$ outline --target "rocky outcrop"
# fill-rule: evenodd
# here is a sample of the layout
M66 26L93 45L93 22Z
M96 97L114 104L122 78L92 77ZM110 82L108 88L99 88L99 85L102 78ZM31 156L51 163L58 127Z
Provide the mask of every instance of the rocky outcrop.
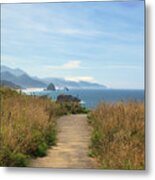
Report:
M64 87L64 90L69 91L69 88L68 87Z
M55 91L56 89L53 83L50 83L47 88L47 90L51 91Z
M57 102L61 103L66 102L75 102L79 103L80 101L80 99L71 95L66 95L62 94L57 97Z

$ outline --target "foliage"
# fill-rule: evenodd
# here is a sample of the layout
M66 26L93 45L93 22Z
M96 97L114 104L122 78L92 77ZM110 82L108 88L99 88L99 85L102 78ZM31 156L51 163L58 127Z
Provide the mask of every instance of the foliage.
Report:
M89 110L82 106L81 105L79 102L63 102L61 103L57 102L57 103L59 107L58 114L60 115L75 114L79 114L88 113L89 111Z

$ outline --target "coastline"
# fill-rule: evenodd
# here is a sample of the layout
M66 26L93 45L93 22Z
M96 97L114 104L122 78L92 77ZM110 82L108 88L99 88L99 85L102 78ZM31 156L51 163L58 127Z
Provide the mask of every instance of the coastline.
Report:
M70 89L69 91L61 90L63 89L58 89L55 91L44 91L43 88L29 88L31 89L27 89L23 90L23 92L29 95L43 96L45 95L49 97L51 99L55 101L56 101L57 97L62 94L75 96L76 97L80 99L82 105L89 109L93 109L94 108L103 101L109 103L114 103L120 101L138 101L143 102L144 100L144 95L145 91L141 89L99 89Z

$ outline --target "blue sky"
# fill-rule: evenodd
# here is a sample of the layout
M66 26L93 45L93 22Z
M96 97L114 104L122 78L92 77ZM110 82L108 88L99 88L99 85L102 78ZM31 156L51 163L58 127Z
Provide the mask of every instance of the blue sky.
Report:
M21 68L33 76L44 77L62 77L69 80L76 80L74 81L84 80L102 83L112 88L135 89L144 89L144 1L127 1L125 2L109 2L59 3L25 4L3 4L1 8L1 60L2 64L14 68Z

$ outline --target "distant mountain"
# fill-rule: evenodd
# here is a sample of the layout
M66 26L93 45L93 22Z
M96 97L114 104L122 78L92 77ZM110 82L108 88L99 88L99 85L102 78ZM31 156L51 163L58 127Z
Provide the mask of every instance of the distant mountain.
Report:
M17 89L21 89L21 87L9 81L3 80L0 81L0 86L12 88Z
M66 80L62 78L45 78L41 80L47 84L49 84L51 82L58 88L64 88L66 87L70 89L102 89L106 88L106 86L96 83L89 82L85 81L80 81L78 82Z
M16 76L10 73L11 72L4 71L6 72L2 72L1 75L1 80L4 80L9 81L15 84L24 88L35 88L33 87L39 88L43 88L47 86L46 84L38 80L36 80L32 78L26 74L23 74L19 76Z
M22 70L18 68L15 69L7 67L7 66L2 65L1 68L1 72L8 72L16 76L20 76L24 74L28 74Z
M102 88L102 89L107 87L104 85L103 85L96 83L92 82L80 81L79 84L81 87L92 88L92 89L95 88Z
M18 84L19 84L24 87L27 88L35 87L39 88L46 87L46 84L38 80L36 80L25 74L22 75L18 77L16 78L18 78L17 83Z
M45 88L51 83L53 83L56 88L66 89L103 89L107 87L98 83L89 82L85 81L78 81L80 82L66 80L62 78L51 78L53 77L45 78L41 79L37 77L32 77L22 70L17 68L18 69L13 69L2 65L1 68L1 79L4 80L11 82L15 84L24 88Z

